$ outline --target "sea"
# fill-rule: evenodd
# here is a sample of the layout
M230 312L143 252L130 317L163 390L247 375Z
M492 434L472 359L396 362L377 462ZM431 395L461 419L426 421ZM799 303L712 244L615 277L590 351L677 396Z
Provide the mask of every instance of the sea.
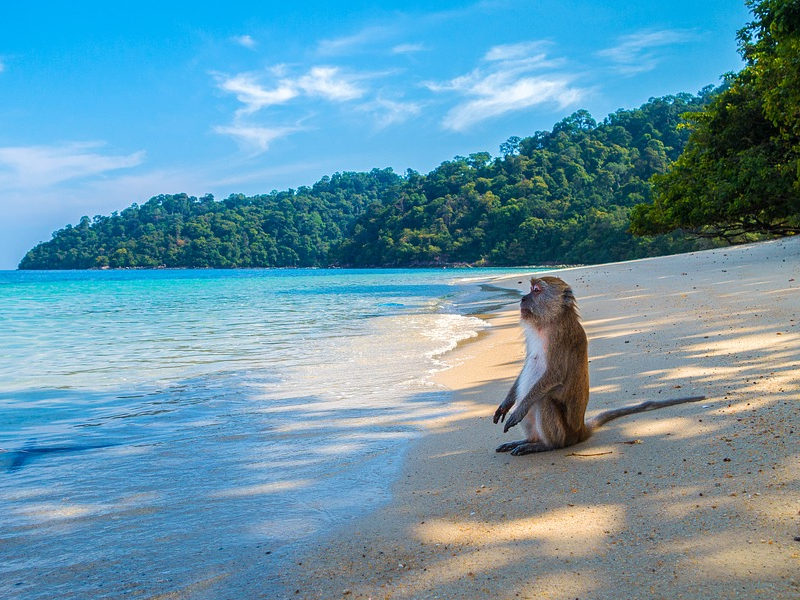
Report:
M427 421L453 412L448 391L435 383L432 374L453 365L449 351L488 327L481 315L518 300L517 293L485 283L499 277L529 273L535 269L457 269L371 270L318 269L51 271L0 271L0 599L145 598L173 592L191 598L279 597L287 584L280 578L287 562L298 559L304 546L386 502L410 443L422 434Z

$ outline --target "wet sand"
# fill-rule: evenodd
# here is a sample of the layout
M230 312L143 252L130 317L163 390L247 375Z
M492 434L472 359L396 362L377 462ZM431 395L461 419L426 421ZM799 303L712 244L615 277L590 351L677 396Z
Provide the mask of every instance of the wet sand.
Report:
M589 340L591 395L587 417L605 409L652 399L704 394L708 400L627 417L607 424L585 443L563 450L518 457L493 452L497 444L521 437L519 427L506 434L490 418L519 371L524 350L515 304L491 316L491 333L454 351L461 364L439 375L440 382L454 390L459 413L433 422L428 432L411 450L388 505L340 529L307 550L281 579L286 591L263 589L263 597L408 599L505 598L602 599L643 598L800 598L800 243L798 238L661 258L564 270L557 274L573 285ZM524 277L492 283L527 291Z

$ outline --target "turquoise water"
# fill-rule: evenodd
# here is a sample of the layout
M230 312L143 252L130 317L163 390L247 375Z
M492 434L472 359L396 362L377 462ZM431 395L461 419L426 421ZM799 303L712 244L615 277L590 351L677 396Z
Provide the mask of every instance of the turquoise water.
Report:
M222 574L230 586L256 570L261 591L280 588L280 567L305 542L384 502L409 440L419 435L425 421L450 412L447 393L432 383L430 374L447 366L446 352L487 325L466 312L509 299L499 290L481 289L473 282L522 270L468 269L428 270L321 270L0 272L0 598L145 597L150 593L171 591Z

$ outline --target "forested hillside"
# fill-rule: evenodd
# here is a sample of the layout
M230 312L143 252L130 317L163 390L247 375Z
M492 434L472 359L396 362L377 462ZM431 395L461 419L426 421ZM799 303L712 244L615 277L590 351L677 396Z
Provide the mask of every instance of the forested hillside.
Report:
M619 110L598 125L587 111L579 111L556 124L551 132L539 132L525 139L513 138L501 146L503 157L492 159L488 153L475 154L444 163L428 175L408 174L397 197L372 206L356 222L351 236L343 242L338 258L346 264L373 265L399 265L449 261L503 265L555 263L595 263L696 249L698 242L679 233L656 237L635 238L628 232L630 207L650 200L650 176L663 172L680 155L689 133L677 127L683 113L703 106L712 94L708 88L698 96L686 94L655 99L635 110Z
M250 197L235 194L222 201L216 201L210 196L198 198L181 194L156 196L140 206L136 204L110 216L83 217L78 224L57 231L49 242L40 244L27 253L20 264L21 269L81 269L97 267L220 267L316 266L327 265L357 216L369 206L380 202L403 184L403 179L389 170L374 170L368 173L343 173L324 178L311 187Z
M701 109L714 95L709 87L696 96L685 94L654 99L637 109L616 111L598 125L587 111L579 111L557 123L551 131L507 140L496 158L485 152L452 159L425 175L410 170L402 177L387 169L361 173L338 173L309 187L250 197L235 194L219 202L210 197L194 198L184 194L159 196L109 216L83 217L77 225L58 230L51 239L30 250L20 263L21 269L76 269L106 267L166 267L393 266L441 264L457 262L494 265L521 265L549 263L595 263L690 250L704 243L678 232L652 237L634 237L628 232L630 207L651 200L650 176L665 172L683 151L689 133L679 126L682 113Z

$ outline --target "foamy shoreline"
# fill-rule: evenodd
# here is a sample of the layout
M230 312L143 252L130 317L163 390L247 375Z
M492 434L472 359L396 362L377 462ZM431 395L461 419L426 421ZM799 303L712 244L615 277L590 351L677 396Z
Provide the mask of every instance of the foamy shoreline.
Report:
M148 597L161 593L196 598L237 594L245 599L264 589L273 598L286 564L322 536L389 501L392 482L398 477L409 444L423 433L427 422L453 412L450 392L433 383L432 374L449 366L448 352L486 326L483 320L449 311L459 270L359 273L181 273L130 273L109 284L93 273L43 274L34 285L15 274L0 306L9 323L1 350L12 358L0 371L0 411L7 417L0 427L0 511L4 516L0 536L0 598L50 599L58 588L67 597Z
M491 414L516 374L523 352L515 309L500 311L486 334L452 352L462 364L437 374L437 380L454 390L457 413L432 422L428 433L411 448L389 504L313 546L283 580L288 598L491 598L748 597L793 598L799 593L800 531L796 502L800 488L800 459L797 441L800 430L800 288L800 237L784 240L660 258L562 270L558 274L574 286L590 341L592 394L588 413L649 398L704 393L709 401L627 418L607 425L590 440L572 449L518 458L494 453L494 446L514 436L491 424ZM497 286L526 289L526 276L490 281Z

